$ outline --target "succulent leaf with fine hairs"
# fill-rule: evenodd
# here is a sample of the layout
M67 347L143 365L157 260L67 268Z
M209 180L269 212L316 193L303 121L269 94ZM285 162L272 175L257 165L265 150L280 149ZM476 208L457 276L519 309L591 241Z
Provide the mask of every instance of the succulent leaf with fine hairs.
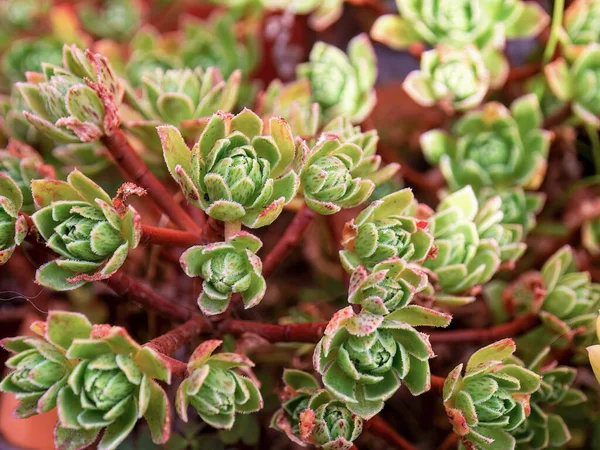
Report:
M361 265L368 270L372 270L374 266L390 258L398 258L408 261L420 262L427 258L432 246L433 237L427 230L428 222L415 217L417 206L411 188L405 188L373 202L354 219L345 225L342 245L345 249L340 251L340 257L342 264L346 271L351 272Z
M301 169L306 151L304 143L296 144L289 125L282 118L270 118L267 133L263 121L251 110L245 109L236 116L223 112L218 112L211 117L198 141L190 152L178 130L171 126L162 126L158 128L168 169L191 203L202 208L209 216L222 221L239 221L251 228L257 228L271 224L280 214L284 206L294 198L299 188L300 180L298 173Z
M443 400L446 412L455 432L461 437L465 447L476 450L510 449L515 447L515 438L510 434L523 423L529 414L530 397L540 386L541 376L532 371L512 362L510 358L516 348L512 339L506 339L494 343L475 352L470 358L463 373L463 364L458 365L446 378L443 389Z
M348 45L347 56L342 50L322 42L317 42L312 48L308 62L298 66L297 73L299 78L307 78L310 82L313 100L321 105L324 121L339 115L347 115L353 123L360 123L369 115L375 105L376 97L374 86L377 74L377 70L375 54L367 35L362 34L353 38Z
M262 269L262 262L256 254L262 245L260 239L246 232L241 232L230 237L224 242L192 247L185 251L180 258L180 264L189 277L203 276L203 290L198 299L198 304L203 313L207 315L221 314L226 309L234 293L241 294L245 307L250 308L258 304L262 299L266 290L266 282L261 273Z
M23 205L23 195L21 190L12 178L4 173L0 172L0 266L9 260L17 246L21 244L27 235L28 227L26 219L19 212Z
M110 278L122 265L130 250L137 246L141 238L141 220L138 214L130 205L117 209L109 195L93 181L75 169L68 175L67 182L56 180L33 180L32 191L34 201L39 210L32 215L33 222L47 246L58 254L59 258L41 266L36 273L36 282L45 287L56 290L70 290L80 287L87 282Z
M186 423L188 419L187 408L189 404L195 408L202 420L215 428L226 429L231 429L236 419L236 414L246 414L258 411L263 407L263 401L259 389L251 379L238 373L235 369L255 366L247 357L234 353L224 353L212 354L223 342L219 340L208 340L199 345L192 355L188 363L189 376L181 383L177 391L176 408L178 414Z
M64 45L63 50L63 67L43 64L42 73L28 73L28 82L16 84L31 112L23 112L27 120L41 132L57 142L63 143L76 142L93 142L98 140L104 135L111 135L120 124L118 108L123 95L123 87L114 73L108 60L103 56L89 50L83 51L74 45L70 46Z
M403 314L400 309L398 320L370 313L364 311L356 315L350 306L337 312L329 323L322 339L317 345L313 358L315 369L322 374L325 387L337 398L344 401L350 410L364 419L370 419L383 408L384 402L394 394L403 382L413 395L418 395L430 389L430 372L428 360L434 355L429 342L428 336L417 331L413 326L446 326L450 320L449 316Z

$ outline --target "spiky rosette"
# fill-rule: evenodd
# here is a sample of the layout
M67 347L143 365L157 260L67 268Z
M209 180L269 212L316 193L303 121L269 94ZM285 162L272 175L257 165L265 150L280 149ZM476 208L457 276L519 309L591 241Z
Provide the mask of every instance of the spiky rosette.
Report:
M262 263L256 253L262 246L260 239L246 232L241 232L230 237L226 241L207 245L191 247L182 254L180 262L187 275L191 277L203 276L203 292L198 296L198 304L203 313L210 315L218 314L226 310L233 293L241 294L245 307L250 308L257 305L262 299L266 290L266 282L261 273L262 269Z
M541 375L542 379L539 389L532 394L530 399L531 413L523 423L510 433L516 438L516 450L539 450L547 448L558 448L563 446L572 439L567 425L559 414L561 408L573 406L585 402L586 398L584 393L571 387L577 373L576 369L570 367L553 364L544 367L543 363L549 354L551 348L546 348L526 367L530 370Z
M394 315L386 317L365 312L356 315L350 306L339 311L333 316L326 329L323 337L316 347L313 358L315 369L323 375L323 383L332 394L345 402L350 411L365 419L371 418L383 408L384 402L394 394L403 381L413 395L418 395L430 389L430 372L428 360L434 355L426 335L417 331L413 326L423 325L430 326L444 326L449 323L450 317L437 314L411 314L409 309L396 310L397 320Z
M334 214L344 208L354 207L365 201L371 194L375 186L372 180L358 176L356 172L361 166L364 160L363 150L357 145L352 143L343 143L334 135L322 134L315 146L311 149L301 174L301 182L305 201L308 206L319 214L326 215Z
M437 248L436 256L425 261L424 266L435 273L440 290L445 294L454 294L463 292L490 280L497 270L500 264L500 248L498 242L492 238L480 238L474 219L479 209L478 203L472 188L468 186L444 198L440 203L435 213L429 219L429 231L434 237L433 245Z
M70 46L64 45L63 50L63 68L44 63L42 73L28 73L28 83L16 83L31 112L23 112L27 120L41 132L58 143L81 142L92 142L98 140L104 135L111 135L119 125L120 121L118 110L123 94L122 86L105 57L89 50L83 51L74 45Z
M179 184L190 202L206 211L208 215L218 220L229 221L241 220L243 224L251 228L256 228L271 224L280 214L284 205L290 202L296 194L300 183L298 172L301 168L306 148L303 143L296 145L290 128L286 121L280 118L269 119L268 133L264 133L263 121L251 110L245 109L236 116L222 112L213 115L195 146L190 152L177 128L170 126L158 127L167 166L172 176Z
M225 429L232 429L238 413L245 414L259 411L263 406L263 401L259 389L250 378L241 375L234 370L241 367L253 367L254 365L247 357L234 353L221 353L213 355L214 350L223 343L219 340L208 340L197 347L188 363L189 376L180 385L177 391L176 409L179 416L187 423L187 407L192 404L203 421L216 428Z
M68 182L53 180L33 180L32 185L33 199L39 210L32 215L33 222L47 246L58 254L60 258L45 264L39 268L36 274L36 283L55 290L71 290L81 286L87 282L108 278L118 270L124 262L130 250L137 246L141 237L141 221L137 212L130 206L117 209L109 195L95 183L80 172L74 169L67 178Z
M516 348L512 339L504 339L479 350L472 355L467 363L464 374L462 374L463 364L458 365L446 378L443 390L443 400L446 412L455 432L461 437L465 447L475 450L510 449L515 447L515 439L510 433L518 428L525 420L529 414L530 395L540 387L541 377L532 371L512 362L510 358Z
M476 107L481 103L489 88L489 73L484 64L482 56L475 47L469 45L461 49L443 46L424 52L421 58L421 68L408 74L403 84L403 88L414 101L423 106L429 107L439 103L446 109L462 111Z
M546 171L547 160L551 139L551 133L541 129L542 115L537 98L532 93L514 101L509 110L502 104L495 102L486 103L482 110L470 112L455 123L452 136L441 130L432 130L423 134L420 139L424 154L430 163L439 164L451 190L456 190L468 185L472 186L475 191L479 191L482 187L489 186L499 189L517 186L535 190L541 185Z
M309 62L299 65L297 69L298 78L307 78L310 82L313 100L321 106L325 121L340 115L348 116L353 123L360 123L367 117L374 107L376 100L374 88L377 71L375 54L367 35L362 34L353 38L348 45L347 56L342 50L319 41L313 46L309 58Z
M345 225L342 244L345 249L340 251L340 258L343 266L349 273L362 265L368 270L372 270L374 266L390 258L398 258L407 261L422 261L427 257L431 249L433 238L427 230L428 222L415 218L416 204L411 188L405 188L373 202L354 219Z
M220 110L229 112L233 110L237 99L241 75L240 71L235 71L226 81L216 67L210 67L205 70L200 66L193 70L188 68L166 70L159 68L144 73L142 77L142 98L138 97L130 88L126 89L126 99L136 110L142 116L143 120L128 121L126 125L129 130L153 150L161 151L160 141L156 133L156 127L165 124L180 126L185 136L197 138L201 129L199 119L208 117Z
M12 255L17 246L20 245L27 235L28 227L26 218L18 214L23 204L23 196L19 187L12 178L4 173L0 172L0 265L6 263Z

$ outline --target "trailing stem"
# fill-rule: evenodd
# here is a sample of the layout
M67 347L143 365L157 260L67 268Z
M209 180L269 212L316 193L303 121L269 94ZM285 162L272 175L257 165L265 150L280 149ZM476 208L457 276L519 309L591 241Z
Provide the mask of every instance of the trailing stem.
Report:
M383 419L377 415L373 417L373 418L366 422L366 430L371 433L380 437L385 440L390 447L399 450L416 450L415 446L398 433Z
M319 341L323 334L328 323L328 321L280 325L241 320L235 320L227 319L220 324L218 328L221 332L233 334L235 336L239 336L245 333L255 333L271 342L308 342L315 343Z
M203 240L203 233L196 233L161 227L157 227L146 225L142 225L142 233L143 231L141 242L146 244L179 247L190 247L196 245L202 244Z

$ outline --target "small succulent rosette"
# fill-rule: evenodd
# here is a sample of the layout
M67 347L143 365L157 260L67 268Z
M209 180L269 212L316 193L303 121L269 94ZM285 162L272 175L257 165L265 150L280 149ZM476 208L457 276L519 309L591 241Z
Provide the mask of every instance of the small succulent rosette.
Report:
M324 120L328 120L340 115L345 115L354 123L360 123L370 114L376 104L376 97L374 86L377 75L376 56L373 48L366 34L360 34L349 41L347 55L342 50L323 42L317 42L312 48L309 58L309 62L299 65L297 69L298 78L307 78L310 82L313 100L321 106Z
M582 244L589 253L595 256L600 254L600 216L592 219L587 220L582 224L581 231L581 240Z
M511 433L516 438L516 450L531 450L549 448L559 448L570 442L571 436L568 426L560 415L561 408L575 406L586 401L586 395L578 389L572 388L577 372L575 368L553 364L548 366L542 364L549 354L550 349L546 347L526 368L541 375L542 379L539 389L532 394L530 399L531 413L523 423Z
M600 344L596 344L587 347L588 357L589 355L589 361L598 382L600 384ZM595 324L596 336L599 342L600 340L600 316L598 316Z
M182 254L180 262L186 274L191 277L201 276L203 280L203 290L198 299L198 304L203 313L207 315L219 314L226 310L233 294L240 294L246 309L256 306L262 299L266 290L266 282L261 273L262 269L262 262L256 254L262 245L260 239L246 232L242 231L223 242L191 247Z
M523 240L524 236L523 227L519 224L508 224L502 223L504 216L502 209L502 200L500 196L494 196L488 200L482 205L474 219L478 234L483 239L493 239L498 243L500 252L500 258L502 263L512 267L518 259L520 259L526 250L527 246Z
M2 70L3 74L11 84L20 81L25 81L27 72L39 72L42 68L42 63L57 65L61 64L62 58L62 49L63 45L60 40L50 37L40 37L33 39L29 38L16 40L6 51L2 57Z
M54 334L50 335L50 325L47 333L54 343L65 351L68 359L77 362L68 378L67 385L60 389L57 400L59 422L55 431L55 443L58 448L70 449L83 448L95 441L100 432L105 429L97 448L104 450L114 450L131 432L140 417L144 417L150 429L153 441L158 444L166 442L170 436L169 417L169 402L166 394L156 380L170 384L171 379L170 367L164 357L150 348L141 346L132 339L124 328L107 325L91 325L84 316L71 313L55 312L53 318L57 323Z
M443 174L451 190L456 190L470 184L476 192L484 186L492 186L497 188L519 186L534 190L540 186L544 178L552 134L548 131L540 129L543 117L537 98L534 94L529 94L514 101L509 109L497 102L486 103L480 111L471 111L457 121L451 135L442 130L432 130L423 134L420 139L425 157L432 164L439 164Z
M271 3L277 6L286 6L287 10L293 11L295 15L306 15L310 14L308 18L308 23L311 28L317 31L323 31L333 24L341 17L343 10L344 0L329 0L325 2L320 0L302 0L278 2L277 0Z
M18 141L10 141L5 150L0 150L0 171L10 177L17 185L21 191L23 199L21 210L27 213L33 212L34 208L34 204L30 185L33 179L55 179L55 171L53 166L44 163L43 158L31 147Z
M283 117L289 123L294 135L306 140L310 141L315 138L320 126L320 105L313 101L309 79L303 78L283 84L279 79L272 80L265 90L258 93L256 101L256 112L264 119L272 117Z
M19 187L12 178L4 173L0 172L0 266L9 260L17 246L19 246L25 238L28 232L27 220L19 212L23 205L23 196Z
M58 143L87 142L97 141L104 135L110 135L118 128L120 121L118 109L123 95L123 87L114 73L108 60L103 56L89 50L83 51L74 45L70 46L65 45L63 49L63 67L43 64L41 73L27 73L28 83L16 83L18 88L31 112L27 111L23 113L28 121L42 133Z
M400 15L386 14L377 18L370 32L373 39L395 49L404 49L425 43L431 46L446 45L458 48L471 44L484 52L485 63L492 75L493 85L498 86L503 84L508 73L508 63L502 52L506 39L516 39L531 38L539 34L549 23L549 16L536 2L525 2L518 0L487 2L479 0L459 0L439 3L435 8L425 0L395 0Z
M379 138L377 130L362 131L361 126L353 126L350 120L347 116L339 116L325 125L322 131L328 134L336 135L342 143L353 143L359 146L363 151L363 158L361 162L354 170L354 175L364 178L369 178L377 185L384 183L397 173L400 168L399 163L391 163L381 168L381 156L376 154Z
M308 207L322 215L329 215L337 213L343 208L351 208L359 205L368 199L375 187L375 183L369 178L361 178L357 173L361 168L364 158L363 150L357 145L353 143L342 143L336 135L324 133L308 154L301 176L301 185L305 201Z
M360 305L361 309L372 314L383 315L390 319L409 322L410 318L404 319L409 316L422 314L432 318L439 315L440 323L445 323L451 316L417 305L410 305L414 295L426 289L428 281L425 273L417 267L408 265L403 260L396 258L392 258L376 265L371 273L369 273L360 265L352 274L350 281L348 303Z
M600 18L600 3L596 0L574 0L564 12L563 29L560 36L563 54L570 60L575 60L588 44L600 42L600 32L596 24Z
M414 101L422 106L429 107L439 104L443 108L449 111L464 111L477 107L483 100L490 86L490 74L485 66L481 53L470 44L461 49L457 49L446 46L439 46L422 54L420 70L415 70L409 73L403 83L403 88Z
M501 260L499 243L494 239L480 237L475 220L479 207L473 189L469 186L445 197L438 206L436 213L429 217L429 231L434 238L435 257L431 257L422 264L436 275L433 281L440 292L438 300L454 301L457 293L469 296L468 291L476 286L483 284L489 281L499 268Z
M516 348L512 339L504 339L476 351L468 361L463 375L463 364L458 365L446 378L443 389L443 400L447 415L455 431L460 437L466 448L476 450L511 449L515 447L515 438L510 434L525 421L530 411L530 397L540 386L541 376L515 363L510 359Z
M527 191L520 187L505 188L497 189L489 187L485 187L478 191L479 201L484 202L498 195L501 200L501 209L503 216L501 223L507 225L516 225L520 226L525 234L532 230L535 226L537 221L536 216L542 209L545 203L546 197L544 193L535 191Z
M560 58L545 66L544 70L551 90L558 99L564 102L570 102L574 114L582 122L598 128L600 127L600 107L598 101L600 97L600 86L596 82L596 75L600 68L600 44L594 43L586 46L570 66L564 58Z
M157 68L142 75L141 98L130 88L126 88L126 99L141 116L141 120L130 120L125 123L128 130L154 151L161 152L161 143L156 131L157 126L165 124L180 126L186 138L197 138L206 122L201 120L219 111L232 111L236 103L241 76L241 71L236 71L225 81L218 68L210 67L205 70L201 67L193 69L168 69Z
M403 308L386 317L364 311L356 315L350 306L337 312L330 321L321 340L317 345L313 358L315 369L322 375L325 387L337 398L345 402L350 411L365 419L369 419L378 413L384 407L384 402L394 394L403 382L414 396L430 390L430 376L429 359L434 356L427 335L417 331L413 326L447 326L451 317L437 312L420 311L424 314L414 314L412 308Z
M195 408L201 419L213 427L220 429L232 429L237 414L250 414L263 408L263 400L259 389L250 378L237 373L235 369L255 366L247 357L234 353L213 353L223 342L219 340L208 340L199 345L192 355L188 363L189 376L183 380L177 391L176 400L176 409L178 414L185 423L188 419L188 404Z
M158 128L165 160L170 173L180 186L189 201L204 210L209 216L222 221L241 221L246 227L257 228L271 224L280 214L284 206L294 198L300 185L299 172L302 166L306 151L303 143L296 145L289 125L282 118L270 118L268 127L269 131L265 134L263 121L251 110L245 109L236 116L223 112L218 112L212 116L195 146L190 151L178 130L172 126L162 126Z
M130 250L136 248L141 238L141 220L137 212L130 206L121 205L117 209L109 195L90 179L76 169L68 175L67 182L55 180L33 180L32 185L33 200L39 209L31 218L42 238L46 241L46 245L61 257L41 266L36 273L36 282L45 287L59 291L75 289L90 281L95 281L108 278L122 266Z
M140 26L143 13L142 7L142 3L137 0L103 0L100 8L88 3L83 3L77 6L77 15L84 29L98 38L113 40L119 42L126 42Z
M432 246L433 238L427 229L429 223L425 220L416 219L415 214L417 206L411 188L405 188L373 202L344 227L342 245L344 249L340 251L340 259L344 268L348 273L352 273L358 266L362 266L368 270L390 258L398 258L408 262L412 261L419 262L427 258Z

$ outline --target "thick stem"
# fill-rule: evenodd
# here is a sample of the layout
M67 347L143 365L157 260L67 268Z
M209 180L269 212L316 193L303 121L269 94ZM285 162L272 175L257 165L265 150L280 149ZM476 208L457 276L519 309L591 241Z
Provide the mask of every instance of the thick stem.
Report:
M430 342L437 344L448 344L468 342L475 343L488 343L505 338L512 337L522 334L532 329L541 323L540 319L537 315L530 313L512 321L485 329L474 329L456 330L433 332L429 334Z
M366 422L366 429L371 433L380 437L385 440L390 447L389 448L400 450L416 450L416 446L411 443L399 434L383 419L377 415Z
M121 272L117 272L108 279L102 282L120 296L127 299L149 308L169 319L183 321L190 319L193 315L198 315L200 312L181 303L175 303L170 301L155 293L153 289L139 282L135 279Z
M230 221L224 222L224 226L225 240L227 240L241 231L241 221L239 220L233 220L235 221Z
M203 316L196 316L174 329L152 340L145 344L145 347L149 347L158 352L167 355L171 355L181 347L197 336L210 326L209 324Z
M300 241L312 222L316 213L304 204L297 213L292 221L276 244L264 259L262 272L265 277L270 276L282 262L288 254Z
M203 237L202 233L195 233L160 227L156 227L147 225L142 225L142 233L143 231L141 242L145 244L181 247L189 247L203 243Z
M121 165L132 181L146 189L151 198L161 207L173 222L183 229L195 232L200 234L200 227L196 224L179 204L173 201L173 197L158 179L152 173L129 143L126 136L121 130L117 130L112 136L103 136L102 141L118 165Z
M315 322L294 324L278 325L251 321L226 319L219 326L219 330L224 333L229 333L238 336L248 332L257 334L271 342L300 342L315 343L319 341L324 332L328 322Z

